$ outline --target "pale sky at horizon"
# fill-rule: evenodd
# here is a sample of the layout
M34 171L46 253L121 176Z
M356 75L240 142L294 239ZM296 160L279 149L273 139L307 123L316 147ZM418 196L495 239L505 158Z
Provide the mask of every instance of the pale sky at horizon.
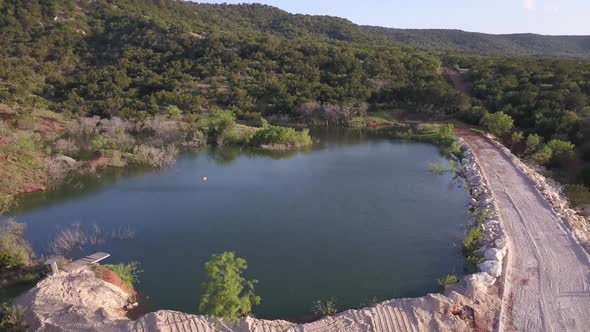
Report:
M236 1L197 0L197 2L237 4L255 2L274 6L293 13L336 16L346 18L358 24L402 28L432 28L459 29L469 31L501 34L502 33L521 33L525 32L554 35L590 35L590 0L424 0L403 1L399 0L277 0Z

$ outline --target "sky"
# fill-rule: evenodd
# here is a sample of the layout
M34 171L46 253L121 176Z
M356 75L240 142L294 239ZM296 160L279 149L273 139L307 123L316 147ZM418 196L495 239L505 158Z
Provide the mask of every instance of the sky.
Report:
M590 0L405 0L300 0L217 1L212 0L201 0L195 2L221 3L236 4L234 3L255 2L271 5L293 13L336 16L346 18L358 24L400 28L441 28L490 33L520 33L527 32L554 35L590 35Z

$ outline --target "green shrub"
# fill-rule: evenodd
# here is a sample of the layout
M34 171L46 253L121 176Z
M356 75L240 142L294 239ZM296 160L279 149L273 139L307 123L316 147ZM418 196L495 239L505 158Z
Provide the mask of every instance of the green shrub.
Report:
M200 120L198 126L202 131L206 133L209 139L214 140L220 145L222 145L226 134L236 125L236 119L234 113L230 111L218 109L215 109L210 113Z
M33 252L29 244L24 240L23 235L25 227L26 225L10 220L0 226L0 270L18 268L30 264L33 259Z
M442 286L444 286L458 283L459 282L459 278L455 275L447 275L437 280L439 285Z
M445 166L439 163L428 162L427 165L428 170L432 173L435 174L439 175L445 172L446 170Z
M180 117L182 115L182 111L178 106L174 105L170 105L166 107L166 113L168 117L172 119L176 119Z
M590 204L590 191L586 186L578 184L569 184L564 186L563 191L566 195L568 199L573 206L578 206L583 205Z
M536 134L529 134L527 137L526 144L526 148L525 153L527 154L531 154L535 152L541 144L542 140L540 136Z
M15 205L15 200L13 196L8 194L1 194L0 192L0 214L1 214L7 211Z
M39 273L28 272L24 274L23 274L20 280L20 282L27 283L31 283L36 281L40 279L43 276Z
M488 130L495 135L500 136L508 132L512 129L514 125L513 120L509 115L502 112L493 113L487 114L480 120L480 125Z
M24 310L19 306L15 306L7 303L0 304L0 331L13 332L25 332L29 330L28 325L25 320L24 314Z
M552 150L553 154L553 158L564 159L572 157L575 146L574 144L570 142L557 139L551 139L546 145Z
M258 146L270 144L277 144L298 147L306 146L311 144L312 140L307 129L300 131L290 128L278 126L268 126L257 131L251 139L251 144Z
M486 258L475 255L469 255L466 257L466 261L469 265L476 266L486 260L484 259Z
M461 146L457 143L453 141L449 146L443 149L443 152L446 156L455 155L457 158L462 159L462 153Z
M126 264L121 263L114 265L104 265L109 269L115 273L122 281L125 286L130 290L134 290L134 285L139 282L139 274L143 272L140 268L140 262L133 261Z
M542 147L531 156L534 161L540 164L546 164L551 160L553 156L553 152L551 148L547 145L543 145Z
M242 275L247 268L247 264L246 260L236 257L233 252L225 252L221 254L215 254L205 263L205 267L207 274L207 280L201 286L203 290L199 307L200 312L203 314L216 316L230 323L234 324L238 322L240 318L250 313L253 306L260 303L260 297L254 294L254 284L258 281L254 280L246 280Z
M331 316L337 313L337 302L335 297L333 297L328 300L324 301L318 300L313 303L312 310L315 315L322 316Z
M466 232L462 243L463 247L463 251L465 254L469 254L476 250L479 243L480 237L481 239L482 233L481 227L479 224L471 228Z

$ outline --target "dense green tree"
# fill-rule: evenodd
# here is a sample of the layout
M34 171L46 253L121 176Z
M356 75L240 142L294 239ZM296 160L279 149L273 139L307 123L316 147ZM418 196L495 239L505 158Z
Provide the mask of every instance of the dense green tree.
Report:
M534 153L540 145L542 141L541 137L539 135L535 134L529 134L527 137L526 144L526 148L525 152L528 154Z
M514 127L513 120L509 115L502 112L498 112L491 114L486 114L481 120L480 124L494 134L500 136L508 132Z
M253 306L259 304L262 299L254 294L254 285L257 280L246 280L242 275L247 268L246 260L236 257L233 252L225 252L221 254L215 254L205 263L205 267L207 274L207 281L202 284L203 290L199 307L200 313L219 317L231 323L237 323L240 318L250 313Z

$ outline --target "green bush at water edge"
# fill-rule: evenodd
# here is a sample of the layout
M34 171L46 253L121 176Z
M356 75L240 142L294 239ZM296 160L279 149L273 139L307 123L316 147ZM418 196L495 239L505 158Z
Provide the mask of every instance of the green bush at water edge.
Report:
M125 286L130 290L134 290L134 284L139 283L139 274L143 272L140 268L140 262L133 261L126 264L121 263L114 265L104 265L109 269L115 273L122 281Z
M207 279L201 286L203 290L199 307L199 311L203 314L215 316L232 324L236 324L240 318L250 313L254 305L258 305L261 301L260 297L255 295L254 290L254 284L258 282L255 280L246 280L242 275L247 268L247 263L245 259L236 257L234 252L226 252L219 254L214 254L205 264Z
M25 320L24 315L24 310L20 306L16 306L6 303L0 304L0 331L15 332L25 332L29 330L28 325Z

